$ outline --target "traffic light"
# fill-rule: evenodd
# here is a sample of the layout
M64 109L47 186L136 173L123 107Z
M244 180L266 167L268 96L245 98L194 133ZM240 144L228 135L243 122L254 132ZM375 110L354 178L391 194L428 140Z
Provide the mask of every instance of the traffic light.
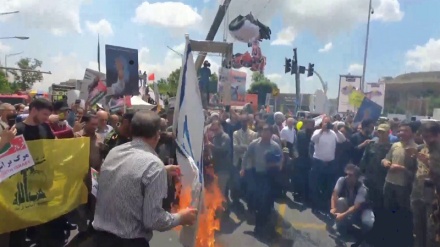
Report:
M314 75L314 64L310 63L309 62L307 77L310 77Z
M285 58L285 72L286 74L290 72L292 69L292 59Z
M306 69L305 68L304 66L299 66L299 73L301 74L305 74Z

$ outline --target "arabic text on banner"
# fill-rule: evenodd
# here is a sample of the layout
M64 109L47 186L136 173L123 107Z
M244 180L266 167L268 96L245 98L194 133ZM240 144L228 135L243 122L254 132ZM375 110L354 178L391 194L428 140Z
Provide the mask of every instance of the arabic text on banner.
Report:
M73 139L40 140L27 142L28 147L34 161L35 165L20 172L12 176L0 184L0 210L2 218L0 222L0 234L42 224L54 219L71 211L79 206L87 202L88 192L84 182L89 170L89 162L90 138L71 138Z
M21 171L34 165L35 164L30 153L26 143L22 135L16 137L1 151L0 158L0 183L15 174Z

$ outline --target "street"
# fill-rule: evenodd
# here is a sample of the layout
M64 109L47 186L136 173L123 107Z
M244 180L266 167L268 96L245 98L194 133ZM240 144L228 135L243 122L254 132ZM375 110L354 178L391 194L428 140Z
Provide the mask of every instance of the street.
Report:
M264 247L321 247L350 246L351 243L345 243L337 239L334 234L330 234L326 229L325 217L319 214L315 215L311 209L303 207L301 204L293 202L290 197L283 202L277 203L275 207L276 211L274 215L274 219L277 223L277 231L282 237L272 243L264 243L258 240L252 234L253 226L244 221L239 219L235 213L231 213L229 220L223 220L221 230L216 236L216 247L237 247L241 246ZM155 232L153 239L150 244L152 246L163 246L166 242L166 246L173 247L181 247L178 241L178 231L171 231L163 233Z
M253 235L253 225L248 224L245 220L240 220L234 212L230 213L230 218L222 221L221 230L216 236L216 247L238 247L242 246L263 247L336 247L350 246L352 242L346 242L338 239L334 233L330 233L327 229L331 229L332 222L322 214L314 212L309 208L302 206L302 204L294 202L290 196L282 202L276 203L274 216L273 219L277 226L276 230L282 237L270 243L265 243L257 239ZM177 247L182 247L179 241L178 233L175 229L164 233L154 232L154 236L149 245L153 247L158 246ZM92 247L90 239L83 239L78 242L73 240L67 245L70 247ZM77 232L73 230L70 240L74 239ZM330 226L328 228L325 222L329 222Z

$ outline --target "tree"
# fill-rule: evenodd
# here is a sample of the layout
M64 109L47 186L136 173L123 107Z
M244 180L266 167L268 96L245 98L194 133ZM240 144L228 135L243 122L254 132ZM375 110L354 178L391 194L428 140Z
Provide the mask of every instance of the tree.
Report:
M9 72L13 75L14 75L15 80L18 84L20 89L24 91L31 88L34 83L39 82L43 80L43 76L40 72L18 71L14 70ZM17 63L17 65L19 69L28 70L38 70L40 69L42 65L42 61L41 61L37 59L25 58L21 58Z
M10 84L5 76L4 72L2 70L0 73L0 93L4 94L8 94L13 92L11 88L11 84Z
M181 68L179 68L170 73L167 79L159 79L157 82L159 90L160 95L165 95L165 94L171 97L172 97L176 96L177 92L178 85L180 77ZM210 94L217 93L218 81L218 77L216 73L213 73L210 78L209 91Z
M258 72L254 72L252 75L252 82L248 90L248 93L253 94L258 94L258 105L265 105L266 103L266 97L268 93L272 93L273 89L277 89L278 91L278 86L262 74Z
M157 81L159 92L162 95L167 95L170 97L175 97L177 92L177 90L180 74L180 67L172 72L171 73L166 80L162 78Z
M216 73L213 73L210 78L209 86L208 90L209 94L214 94L218 92L218 77Z

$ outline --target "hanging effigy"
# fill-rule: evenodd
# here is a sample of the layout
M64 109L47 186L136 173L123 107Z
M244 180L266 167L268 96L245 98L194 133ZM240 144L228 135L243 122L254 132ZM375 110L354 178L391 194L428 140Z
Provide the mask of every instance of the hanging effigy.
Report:
M257 71L264 74L264 70L266 65L266 58L262 53L261 48L259 44L259 41L255 41L253 42L252 43L252 49L251 53L247 51L244 53L237 53L232 56L231 65L231 67L235 69L239 69L243 67L248 68L252 71Z
M256 41L262 41L263 39L270 40L271 33L271 29L267 26L263 24L258 20L257 20L251 13L245 16L240 15L230 22L229 27L229 32L236 40L250 44Z

